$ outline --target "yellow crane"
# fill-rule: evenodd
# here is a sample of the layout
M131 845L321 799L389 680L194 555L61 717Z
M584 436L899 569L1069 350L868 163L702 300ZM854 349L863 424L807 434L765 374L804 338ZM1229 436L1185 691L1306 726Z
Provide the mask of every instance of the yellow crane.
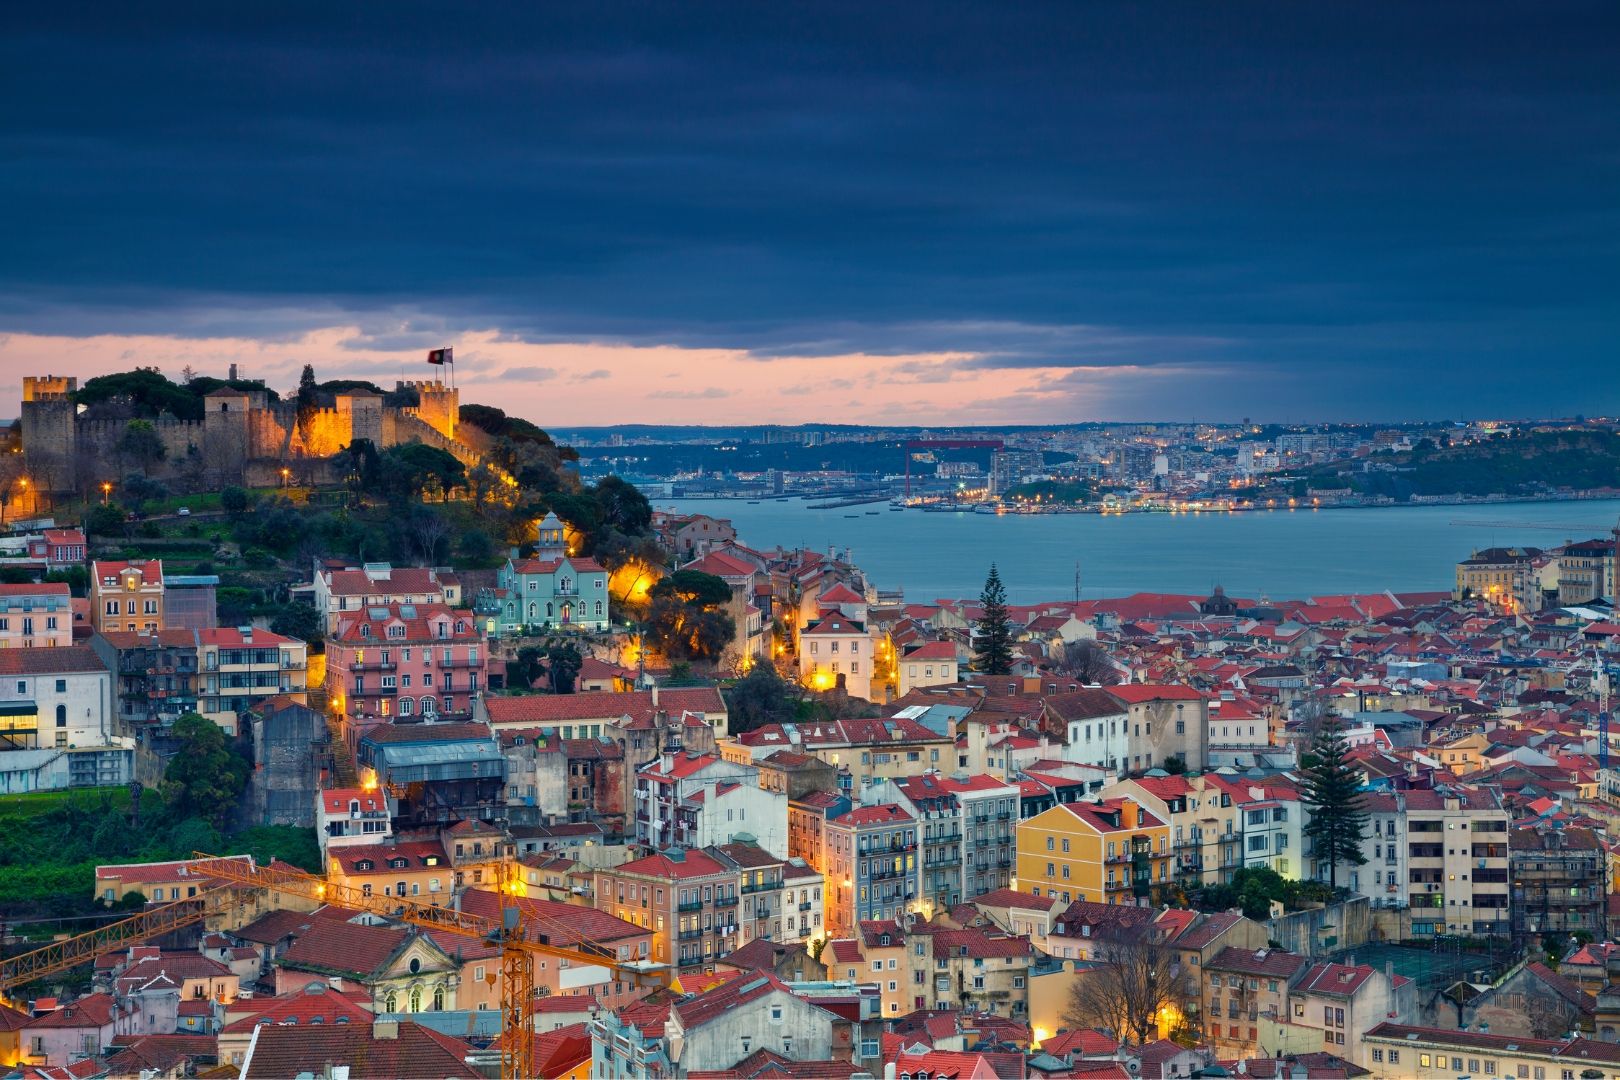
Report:
M668 980L665 967L637 960L619 960L613 949L590 941L568 923L523 908L515 898L502 906L499 919L400 897L377 897L361 888L330 883L315 875L285 868L255 867L236 862L221 866L199 852L196 858L207 861L209 875L234 885L284 892L426 928L478 939L502 948L502 1007L501 1078L509 1080L525 1077L532 1065L534 1026L530 1010L534 994L534 956L554 956L578 964L609 968L634 985ZM505 874L504 883L517 880Z
M668 970L662 965L618 958L614 950L590 941L566 922L524 909L516 899L503 905L499 919L396 897L376 897L356 887L332 884L315 875L282 867L260 867L198 853L192 869L220 883L190 898L156 907L32 951L0 960L0 998L18 986L92 962L96 957L232 911L241 904L243 890L280 892L494 944L502 949L502 1002L501 1078L511 1080L526 1076L532 1064L534 1027L530 1009L534 994L534 956L545 954L578 964L605 967L632 984L666 983Z
M235 902L228 889L213 888L205 890L194 897L142 911L138 914L0 961L0 996L8 995L17 986L70 970L99 956L177 929L197 923L224 912Z

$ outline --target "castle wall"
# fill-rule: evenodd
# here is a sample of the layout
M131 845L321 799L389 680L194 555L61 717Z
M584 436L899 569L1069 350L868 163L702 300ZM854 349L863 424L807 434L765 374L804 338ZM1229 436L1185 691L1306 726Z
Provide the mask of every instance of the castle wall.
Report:
M151 421L165 448L165 458L155 471L175 475L197 473L192 482L276 484L287 461L300 460L300 475L307 481L323 482L336 478L327 460L357 439L368 439L380 449L415 441L447 451L470 468L482 459L478 449L458 440L459 391L435 382L400 383L415 391L421 404L410 408L385 408L382 399L368 393L340 394L333 409L319 409L300 426L295 402L268 404L263 393L213 398L201 421L183 421L167 415ZM72 490L78 473L119 467L118 445L127 427L126 420L83 420L69 396L78 388L76 378L48 376L25 376L20 427L22 446L41 487L57 491ZM484 434L472 428L468 434L476 438Z
M459 416L459 391L455 388L438 382L411 381L398 383L398 388L416 390L420 404L414 409L409 411L448 440L455 440Z

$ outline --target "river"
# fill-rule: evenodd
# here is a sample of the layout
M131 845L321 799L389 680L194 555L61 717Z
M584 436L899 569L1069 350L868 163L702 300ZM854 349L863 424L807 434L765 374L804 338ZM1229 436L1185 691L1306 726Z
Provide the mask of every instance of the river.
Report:
M1282 599L1353 592L1450 590L1456 563L1474 549L1495 546L1552 547L1569 540L1606 536L1620 514L1620 500L1191 514L1063 515L992 515L891 512L885 503L828 510L809 510L800 501L751 503L731 499L658 500L655 505L732 519L745 545L851 549L854 560L880 589L902 588L911 601L977 596L990 563L997 563L1011 601L1021 603L1072 598L1078 563L1083 597L1117 596L1142 591L1206 595L1218 583L1234 596Z

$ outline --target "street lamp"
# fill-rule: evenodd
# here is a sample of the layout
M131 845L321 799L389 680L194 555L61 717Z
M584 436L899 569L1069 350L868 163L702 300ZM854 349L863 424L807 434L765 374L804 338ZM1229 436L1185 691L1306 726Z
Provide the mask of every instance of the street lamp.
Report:
M103 497L103 506L109 505L110 493L112 486L111 482L104 481L101 486Z
M290 469L286 467L282 467L280 471L283 489L288 486L290 474Z

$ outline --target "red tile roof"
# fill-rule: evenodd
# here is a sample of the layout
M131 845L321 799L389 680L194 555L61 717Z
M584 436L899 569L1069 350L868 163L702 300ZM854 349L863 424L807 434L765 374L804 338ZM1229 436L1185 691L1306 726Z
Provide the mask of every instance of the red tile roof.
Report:
M1106 688L1106 692L1124 702L1134 704L1155 701L1198 701L1204 699L1204 695L1191 687L1178 685L1123 684Z
M503 726L572 723L593 720L612 722L628 716L633 724L650 724L654 715L651 691L613 692L602 691L560 695L491 696L483 700L492 724ZM672 716L690 712L712 717L726 716L727 709L717 688L694 688L660 689L657 710Z
M409 931L399 928L318 920L287 949L280 961L285 967L337 973L361 979L373 976L404 948L411 936Z
M410 1021L401 1021L392 1037L377 1037L372 1025L351 1024L308 1026L265 1025L259 1032L249 1070L243 1073L241 1080L282 1080L309 1071L312 1062L349 1067L352 1080L444 1080L448 1078L483 1080L483 1074L465 1063L469 1045Z
M915 820L911 814L897 804L888 803L872 806L855 807L846 813L830 820L837 823L852 826L859 826L909 823Z
M1003 888L971 898L970 903L977 905L1050 911L1057 901L1052 897L1042 896L1038 897L1012 889Z
M58 1009L47 1012L33 1019L26 1025L28 1029L73 1029L105 1027L113 1022L114 998L108 993L95 993L83 997Z
M321 985L319 989L279 997L239 1000L232 1009L254 1008L253 1014L236 1019L225 1026L222 1033L250 1032L257 1024L295 1022L300 1025L309 1025L317 1021L324 1024L336 1024L346 1017L348 1023L370 1025L374 1015L347 995Z
M14 648L0 649L0 676L30 676L109 671L107 665L89 645L70 645L46 648Z

